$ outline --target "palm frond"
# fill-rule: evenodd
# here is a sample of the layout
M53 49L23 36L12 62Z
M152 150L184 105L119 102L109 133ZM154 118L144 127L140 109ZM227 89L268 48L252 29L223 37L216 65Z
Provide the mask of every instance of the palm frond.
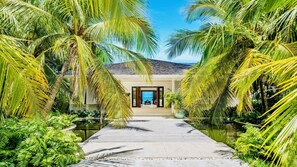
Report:
M96 62L96 64L89 69L89 77L88 79L90 86L98 99L98 100L100 104L106 111L107 116L109 119L114 121L113 124L116 127L121 127L125 126L128 121L128 120L132 115L132 111L129 102L128 98L124 89L121 84L106 68L100 61L99 58Z
M86 30L84 34L89 37L91 41L97 41L99 42L109 40L107 41L112 41L117 42L129 49L134 49L137 51L148 53L148 56L153 56L158 48L157 42L157 38L152 28L145 19L137 17L132 16L130 17L126 17L119 20L108 20L98 23L90 25Z
M271 59L268 55L261 54L256 51L252 49L250 49L247 53L244 60L236 71L232 79L231 85L230 85L236 96L238 100L237 111L239 114L245 111L252 111L251 98L251 88L253 83L258 79L261 74L261 73L256 74L252 75L251 74L246 72L245 70L271 61Z
M32 36L37 30L44 33L47 32L53 32L55 31L60 32L58 31L63 32L65 29L64 24L62 23L58 20L51 14L41 8L39 8L29 3L28 3L21 1L9 0L5 0L1 2L0 15L1 15L0 22L1 26L7 27L12 27L18 31L18 33L12 35L22 34L22 37L33 38ZM40 24L40 23L44 23L45 24ZM6 29L9 30L8 28ZM21 31L22 33L19 32Z
M86 16L95 18L99 18L101 20L107 20L125 17L130 16L143 16L144 13L145 1L141 0L119 0L115 1L111 0L77 0L80 4Z
M93 53L91 49L88 44L88 43L78 36L75 36L75 38L77 46L77 55L73 63L72 62L74 75L73 80L73 87L74 85L73 94L73 98L78 98L80 103L84 102L83 101L84 92L87 91L88 88L87 73L88 68L94 66Z
M47 82L43 72L42 68L31 54L26 53L17 46L13 38L1 35L0 38L0 77L0 102L1 110L8 116L16 116L18 117L29 116L35 113L40 112L45 103L48 98L47 94L48 88Z
M216 0L197 0L190 4L189 4L186 10L187 16L187 20L190 22L192 22L198 19L207 19L211 17L216 17L220 19L224 18L225 16L225 11L220 5L220 1Z
M167 42L167 46L169 46L168 50L167 50L169 59L170 58L173 58L178 56L188 50L194 54L198 54L202 51L203 45L203 39L205 36L205 34L203 33L199 33L198 31L184 30L178 30L176 34L172 35L170 38Z
M151 79L150 77L152 73L152 69L149 62L145 57L140 54L129 50L118 46L113 44L105 43L103 43L98 47L102 48L106 48L106 50L110 50L110 53L113 57L118 59L123 62L126 62L125 65L137 74L140 75L147 77L147 80L150 81Z
M296 116L297 94L297 71L296 73L297 65L297 56L292 57L276 61L269 60L265 63L266 60L258 65L242 71L235 76L236 81L234 81L234 85L237 85L240 91L249 88L252 83L259 75L263 74L267 75L271 75L270 80L275 83L277 83L280 90L278 93L279 94L283 93L284 95L278 102L274 104L266 114L271 113L265 122L264 127L268 127L263 131L263 134L267 134L268 136L265 141L264 144L273 137L277 137L272 144L268 148L267 156L271 156L273 152L273 159L279 163L284 164L288 164L288 159L291 158L287 156L291 147L293 138L292 135L296 133Z
M205 114L212 115L213 121L220 120L215 118L215 117L224 113L221 112L225 112L221 107L225 108L231 104L230 102L234 101L234 96L229 89L229 79L233 72L232 73L235 63L229 62L226 63L225 55L221 55L210 59L204 64L200 65L197 65L186 73L186 77L182 80L181 89L182 94L184 98L184 102L187 108L191 108L190 112L196 112L191 115L205 116ZM212 111L212 114L208 112L205 111ZM219 68L225 70L218 70ZM214 124L220 122L213 122ZM224 89L221 89L223 85Z

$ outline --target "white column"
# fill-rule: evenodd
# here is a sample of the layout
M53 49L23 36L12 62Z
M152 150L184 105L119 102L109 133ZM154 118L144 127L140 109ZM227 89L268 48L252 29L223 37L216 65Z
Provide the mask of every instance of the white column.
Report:
M175 79L172 79L172 92L175 92ZM171 107L172 113L175 113L174 106L173 104Z

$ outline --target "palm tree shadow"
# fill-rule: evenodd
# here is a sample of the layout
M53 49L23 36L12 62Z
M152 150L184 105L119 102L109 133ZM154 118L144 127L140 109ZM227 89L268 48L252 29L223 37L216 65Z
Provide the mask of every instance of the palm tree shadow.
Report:
M186 123L177 123L176 126L179 127L188 127L190 126Z
M145 128L144 128L133 126L127 126L123 129L133 130L147 132L151 132L153 131Z
M124 147L126 146L119 146L117 147L108 148L102 149L98 149L88 152L85 153L85 157L86 156L93 154L100 153L100 152L114 150L119 149Z
M104 167L109 167L126 166L132 166L133 164L133 162L130 162L126 160L125 161L123 160L115 160L102 159L98 160L84 160L80 162L81 163L75 165L71 165L71 167L99 167L97 166Z
M96 159L98 160L101 159L116 155L121 154L128 153L136 151L143 150L143 148L136 148L138 149L123 150L124 151L113 152L105 153L101 155L98 155Z
M105 167L116 167L120 165L130 166L134 163L130 162L128 162L125 160L126 161L121 160L101 160L97 161L94 161L93 165L94 163L94 166L98 167L97 166L103 167L107 166Z
M189 130L187 133L192 133L192 131L196 130L194 129Z
M213 152L216 153L222 156L228 156L226 157L231 156L233 155L233 154L231 150L217 150Z
M94 140L99 139L100 135L96 135L96 134L92 136L83 142L82 145L86 145L87 144L92 140Z

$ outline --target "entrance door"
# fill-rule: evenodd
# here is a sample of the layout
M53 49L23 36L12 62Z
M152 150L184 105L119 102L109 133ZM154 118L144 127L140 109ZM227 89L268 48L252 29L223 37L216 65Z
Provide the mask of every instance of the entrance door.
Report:
M149 106L153 107L154 106L159 107L163 107L164 105L164 87L149 87L145 86L147 87L132 87L132 107L142 107Z

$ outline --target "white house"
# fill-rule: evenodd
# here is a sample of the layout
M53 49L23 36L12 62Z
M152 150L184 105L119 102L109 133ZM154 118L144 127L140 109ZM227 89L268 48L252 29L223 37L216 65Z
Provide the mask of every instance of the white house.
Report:
M165 93L171 90L174 91L178 90L181 81L184 76L184 71L190 68L190 65L157 60L150 59L149 60L153 70L152 77L152 82L147 82L145 77L137 75L135 73L125 66L125 63L119 63L108 65L107 66L108 69L122 84L130 98L130 102L134 115L172 115L173 109L168 109L164 108L164 102L165 104L164 95ZM86 93L85 101L87 108L91 110L96 108L97 104L96 101L91 93ZM75 105L70 105L70 109L75 109Z

